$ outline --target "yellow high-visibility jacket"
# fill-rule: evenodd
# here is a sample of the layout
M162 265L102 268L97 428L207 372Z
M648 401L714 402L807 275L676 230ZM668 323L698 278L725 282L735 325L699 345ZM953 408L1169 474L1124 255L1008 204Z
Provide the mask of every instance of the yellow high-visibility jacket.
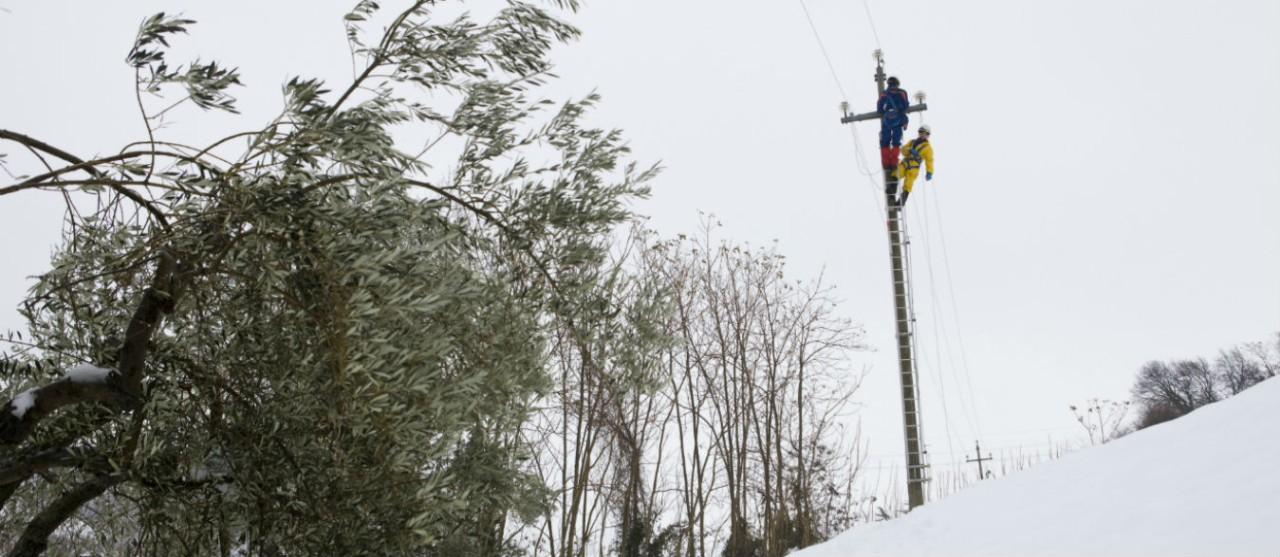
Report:
M901 165L906 172L916 171L917 173L923 161L927 173L932 173L934 170L933 153L931 145L927 140L922 142L917 139L912 139L902 147L903 160Z

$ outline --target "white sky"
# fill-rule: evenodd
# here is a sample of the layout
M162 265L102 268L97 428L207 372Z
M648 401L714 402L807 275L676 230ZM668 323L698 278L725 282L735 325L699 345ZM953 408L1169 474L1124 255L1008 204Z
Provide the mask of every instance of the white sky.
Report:
M889 67L909 91L926 90L937 161L936 180L918 185L910 207L926 430L936 465L982 441L984 446L1027 449L1081 435L1066 406L1092 397L1125 398L1137 368L1146 360L1206 356L1238 342L1261 340L1280 330L1280 148L1273 130L1280 122L1280 1L905 1L808 0L808 7L855 112L870 110L875 102L870 11ZM662 161L666 170L639 209L663 235L695 231L701 210L719 217L722 238L759 245L776 241L796 278L824 275L843 300L842 311L865 326L874 351L858 357L872 372L862 391L862 419L877 466L897 465L902 444L893 348L891 288L878 182L859 173L851 131L838 123L840 94L798 1L597 1L572 18L586 32L583 41L558 50L557 97L597 90L605 97L594 122L624 128L640 161ZM33 135L83 156L112 151L144 135L132 100L132 74L123 61L141 19L157 11L181 12L200 23L176 44L174 61L199 56L241 67L247 87L239 90L243 119L187 113L177 118L193 143L259 125L278 110L280 85L291 75L318 76L340 84L352 74L340 18L351 2L137 1L126 3L0 0L0 127ZM44 270L60 225L61 201L51 194L28 194L1 198L0 330L21 326L13 309L34 274ZM866 162L877 165L875 124L858 124Z

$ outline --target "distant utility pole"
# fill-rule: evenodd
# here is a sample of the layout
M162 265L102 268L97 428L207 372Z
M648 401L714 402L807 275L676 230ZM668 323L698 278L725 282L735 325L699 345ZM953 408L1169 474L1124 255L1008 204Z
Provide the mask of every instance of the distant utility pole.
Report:
M923 456L918 397L913 356L911 316L908 284L909 276L904 255L904 236L900 221L900 209L896 203L898 181L893 168L884 168L884 178L888 216L887 223L891 253L892 280L893 280L901 392L903 407L907 471L908 505L910 509L924 504L925 465ZM879 95L885 92L886 77L882 52L877 49L875 53L877 64L875 78ZM840 123L845 124L868 120L879 120L884 117L879 111L853 115L848 114L846 105ZM909 107L906 112L919 112L927 109L927 105L920 103Z
M980 480L986 479L986 477L982 462L992 460L990 451L985 459L982 457L979 442L975 440L975 450L976 458L972 459L966 459L966 462L977 462L980 476Z

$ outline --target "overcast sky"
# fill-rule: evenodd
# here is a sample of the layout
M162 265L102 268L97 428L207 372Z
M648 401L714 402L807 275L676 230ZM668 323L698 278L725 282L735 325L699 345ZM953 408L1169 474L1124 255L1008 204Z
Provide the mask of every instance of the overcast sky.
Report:
M935 180L918 185L907 216L912 235L925 424L934 464L942 464L981 439L986 447L1036 449L1048 441L1081 436L1067 407L1093 397L1126 399L1134 373L1147 360L1204 356L1238 343L1266 339L1280 329L1280 150L1273 128L1280 124L1280 1L861 1L806 0L836 72L833 77L799 1L614 1L590 3L571 19L584 30L584 40L557 50L557 97L599 91L605 99L592 121L625 129L638 159L662 162L666 170L639 209L664 236L697 229L700 211L716 214L724 239L760 246L776 242L796 279L823 275L842 298L841 312L865 327L870 351L855 362L871 370L859 400L875 466L897 465L902 447L886 240L876 177L861 173L853 134L837 120L846 93L855 111L871 110L875 102L873 49L884 48L889 71L911 92L927 91L937 168ZM200 23L175 46L177 55L219 60L243 69L242 118L179 116L192 143L260 125L280 108L279 86L292 75L318 76L339 84L352 75L341 23L346 2L92 2L0 0L0 127L26 133L84 156L114 151L143 135L132 97L132 74L123 61L141 19L157 11L181 12ZM13 307L46 261L59 232L61 203L53 194L1 198L0 330L21 327ZM876 174L875 124L857 125L865 161Z

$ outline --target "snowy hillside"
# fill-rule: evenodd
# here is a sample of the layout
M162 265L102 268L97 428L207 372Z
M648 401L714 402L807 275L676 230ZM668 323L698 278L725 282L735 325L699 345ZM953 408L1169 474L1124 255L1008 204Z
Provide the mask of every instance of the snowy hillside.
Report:
M1227 400L1200 409L1187 416L1000 480L985 482L936 503L930 503L899 519L855 528L823 544L792 554L797 557L966 556L1245 556L1280 557L1280 379L1271 379Z

